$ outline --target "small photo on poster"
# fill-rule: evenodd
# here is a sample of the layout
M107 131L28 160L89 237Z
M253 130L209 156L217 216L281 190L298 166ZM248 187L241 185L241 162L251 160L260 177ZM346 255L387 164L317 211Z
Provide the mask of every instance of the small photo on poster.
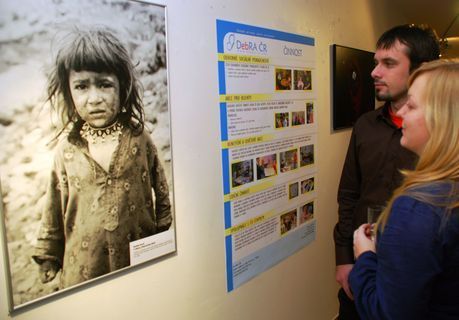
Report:
M312 177L305 180L301 181L301 194L304 194L310 192L314 190L314 177Z
M310 220L314 218L314 202L312 201L300 207L300 224L301 224Z
M311 70L294 70L294 89L297 90L312 90L311 74Z
M291 90L292 88L292 70L288 69L276 68L275 71L275 84L276 90Z
M291 171L292 170L297 169L298 165L298 160L297 149L292 149L294 150L290 150L283 152L280 153L280 171L283 172Z
M281 235L282 235L297 227L297 211L298 210L294 209L280 216L281 230Z
M291 199L297 197L299 193L299 187L298 182L296 182L289 185L289 199Z
M287 112L283 112L285 113L275 113L275 127L276 129L280 128L284 128L289 127L289 113Z
M257 172L257 180L260 180L269 177L277 175L277 155L275 154L271 154L273 155L269 155L256 158Z
M312 102L307 102L306 105L306 114L307 124L311 124L314 123L314 106Z
M292 126L304 125L305 123L305 112L303 111L294 112L296 111L292 112Z
M238 162L232 163L231 167L232 171L232 188L237 187L254 181L253 162L251 158L250 160L246 160Z
M309 165L312 165L314 162L314 145L310 144L312 145L308 145L301 147L300 148L300 165L301 167Z

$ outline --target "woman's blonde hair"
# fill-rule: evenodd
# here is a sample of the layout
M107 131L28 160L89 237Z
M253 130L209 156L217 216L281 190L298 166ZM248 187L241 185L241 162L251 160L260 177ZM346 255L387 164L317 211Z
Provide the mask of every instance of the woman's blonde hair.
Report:
M424 64L411 75L408 82L409 87L420 76L427 77L426 86L420 100L424 105L426 125L430 136L419 159L415 169L411 171L402 171L404 182L395 192L378 222L378 227L382 231L387 222L392 205L395 199L402 195L409 195L419 200L430 204L444 207L449 210L459 206L458 186L459 182L459 58L450 60L436 60ZM442 187L438 189L444 193L432 195L432 192L424 192L422 186L438 186L446 184L450 186L446 188Z

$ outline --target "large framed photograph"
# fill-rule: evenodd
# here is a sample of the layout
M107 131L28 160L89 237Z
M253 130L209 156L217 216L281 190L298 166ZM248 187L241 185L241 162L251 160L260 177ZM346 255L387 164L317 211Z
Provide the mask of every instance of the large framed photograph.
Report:
M0 0L0 143L1 231L9 299L11 311L144 263L150 262L176 251L167 58L166 23L166 7L149 2L98 0Z
M375 108L375 97L373 81L371 75L374 65L374 53L357 49L334 44L331 46L332 78L332 116L333 130L337 130L352 127L360 115Z

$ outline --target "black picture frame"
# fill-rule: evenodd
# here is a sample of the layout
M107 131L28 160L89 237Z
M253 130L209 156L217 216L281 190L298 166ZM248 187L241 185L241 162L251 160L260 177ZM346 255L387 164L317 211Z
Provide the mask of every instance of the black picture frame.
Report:
M362 114L375 108L375 97L373 81L371 73L374 67L374 53L367 51L335 44L331 45L332 83L332 124L333 130L338 130L352 127L356 121Z

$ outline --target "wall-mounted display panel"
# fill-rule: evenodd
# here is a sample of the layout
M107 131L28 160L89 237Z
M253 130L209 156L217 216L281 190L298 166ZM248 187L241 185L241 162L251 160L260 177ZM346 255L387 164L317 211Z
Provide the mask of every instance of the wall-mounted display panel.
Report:
M316 204L315 197L317 146L317 117L315 59L315 41L310 37L217 19L217 36L222 157L227 284L229 292L294 253L315 239L316 229Z

